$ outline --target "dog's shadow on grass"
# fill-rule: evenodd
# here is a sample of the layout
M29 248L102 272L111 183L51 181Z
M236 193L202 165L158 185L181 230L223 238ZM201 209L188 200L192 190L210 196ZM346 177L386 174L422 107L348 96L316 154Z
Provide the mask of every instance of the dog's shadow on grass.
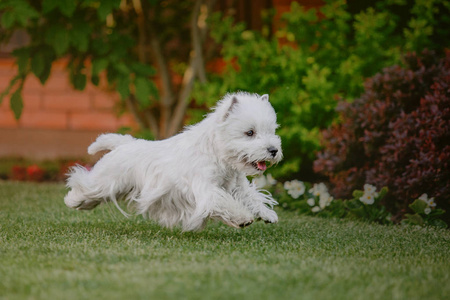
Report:
M171 229L163 227L158 224L154 221L146 219L139 215L134 215L129 218L126 218L111 207L106 206L92 211L81 212L68 212L64 221L63 221L65 229L81 238L89 239L94 238L110 240L119 239L125 241L133 239L137 240L141 243L146 244L157 242L182 245L191 243L204 244L244 244L267 243L283 243L294 238L298 238L299 230L299 226L286 226L287 224L282 221L276 224L266 224L262 221L258 221L245 228L239 229L229 227L219 222L210 220L203 231L195 232L183 232L180 227L175 227Z
M106 238L137 239L144 243L150 243L154 241L176 241L180 243L208 243L212 242L219 243L247 243L250 241L263 240L275 242L284 238L280 233L279 224L266 224L263 222L256 222L248 227L240 229L232 228L217 222L210 221L207 226L203 231L195 232L183 232L179 226L171 229L163 227L153 221L144 219L140 217L134 217L130 219L122 218L107 219L89 218L84 218L64 224L65 230L72 231L80 235L94 236L101 238ZM286 227L282 231L286 234Z

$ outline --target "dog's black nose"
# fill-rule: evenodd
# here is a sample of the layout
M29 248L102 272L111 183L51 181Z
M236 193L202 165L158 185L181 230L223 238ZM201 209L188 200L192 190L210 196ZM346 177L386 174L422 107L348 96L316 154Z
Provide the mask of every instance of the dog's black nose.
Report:
M269 150L267 151L271 153L272 157L275 157L278 151L278 149L272 146L270 147L266 150Z

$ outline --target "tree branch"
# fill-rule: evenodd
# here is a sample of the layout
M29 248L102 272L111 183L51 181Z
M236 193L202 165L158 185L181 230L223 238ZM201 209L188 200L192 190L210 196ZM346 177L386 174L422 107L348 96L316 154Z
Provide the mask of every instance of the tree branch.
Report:
M144 64L148 64L147 53L147 29L146 25L149 23L144 12L142 0L132 0L132 5L135 11L137 16L138 34L138 57L140 62ZM130 110L138 121L139 124L142 129L149 128L153 135L155 139L158 139L160 135L158 123L154 115L150 109L147 109L143 112L139 112L139 107L137 103L136 99L133 94L128 100L127 104ZM157 55L161 55L159 51ZM160 63L164 65L164 62ZM165 73L162 70L161 73Z
M155 139L157 140L161 138L160 134L159 129L158 123L154 115L150 110L146 110L144 114L145 114L147 121L148 119L149 125L150 131L151 131Z
M130 95L130 96L126 98L126 104L129 110L133 115L138 124L141 129L148 128L147 123L144 117L139 113L134 95Z
M142 4L140 0L132 0L132 3L135 11L137 15L138 35L138 53L139 61L143 63L147 63L146 48L146 36L147 38L146 29L146 24L145 26L146 21L144 13L143 14Z
M160 106L161 112L159 126L159 134L161 138L167 137L167 130L171 114L171 107L174 102L173 88L171 76L168 65L162 53L161 46L159 40L153 32L151 40L151 45L156 62L158 66L159 72L161 77L162 87L162 93L160 101Z
M176 133L182 125L183 119L189 103L188 100L193 88L196 75L198 76L201 82L206 82L206 77L204 67L203 52L202 54L204 40L206 36L207 26L206 20L212 8L214 1L209 0L207 5L203 4L203 0L196 0L191 20L192 50L190 54L190 60L189 65L186 70L183 77L181 89L177 100L177 104L174 110L173 115L168 132L168 135L172 135Z

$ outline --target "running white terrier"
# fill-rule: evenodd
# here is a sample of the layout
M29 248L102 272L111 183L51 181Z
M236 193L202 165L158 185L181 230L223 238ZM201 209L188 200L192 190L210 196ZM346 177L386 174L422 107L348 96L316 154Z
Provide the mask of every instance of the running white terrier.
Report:
M93 154L103 150L109 150L90 171L80 166L73 167L66 184L71 189L64 199L66 206L80 210L89 210L104 202L111 201L124 213L116 203L121 199L128 200L138 213L157 221L163 226L170 227L180 224L184 231L195 231L203 229L209 219L219 220L228 225L237 228L248 226L256 219L261 219L269 223L276 223L279 219L273 208L277 203L269 193L258 190L245 176L262 174L267 168L266 162L277 163L282 159L281 142L275 131L278 126L276 122L276 113L268 100L268 96L240 92L226 95L206 118L198 124L188 127L181 133L165 140L151 141L136 139L129 135L111 134L100 135L94 143L89 146L88 153Z

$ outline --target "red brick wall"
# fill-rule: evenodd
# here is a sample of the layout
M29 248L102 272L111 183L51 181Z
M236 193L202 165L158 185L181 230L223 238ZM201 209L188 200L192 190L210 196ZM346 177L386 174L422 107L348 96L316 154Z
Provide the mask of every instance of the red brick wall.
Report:
M9 107L9 98L5 98L0 107L0 128L23 128L65 130L97 130L114 131L123 126L134 126L130 114L124 114L119 117L114 108L119 99L116 93L108 92L89 84L84 91L75 91L69 83L67 73L63 70L65 61L60 61L54 64L51 75L43 87L38 79L31 74L27 79L22 93L24 104L24 108L21 118L17 121ZM0 91L4 90L16 72L13 59L0 59Z
M118 95L101 89L89 84L84 91L75 91L68 82L68 76L64 69L66 61L62 60L55 63L48 81L43 87L37 78L31 75L26 80L22 94L24 103L23 113L20 119L16 121L9 105L9 98L5 98L0 106L0 157L18 155L33 158L51 158L65 156L84 156L86 147L100 132L114 132L123 126L136 127L131 115L127 113L118 115L116 106L119 100ZM13 58L1 58L0 63L0 91L4 90L16 72ZM55 144L56 151L49 151L48 144ZM29 142L31 136L43 136L42 140L33 137L33 143ZM64 136L64 145L59 143ZM57 140L51 138L52 133Z

